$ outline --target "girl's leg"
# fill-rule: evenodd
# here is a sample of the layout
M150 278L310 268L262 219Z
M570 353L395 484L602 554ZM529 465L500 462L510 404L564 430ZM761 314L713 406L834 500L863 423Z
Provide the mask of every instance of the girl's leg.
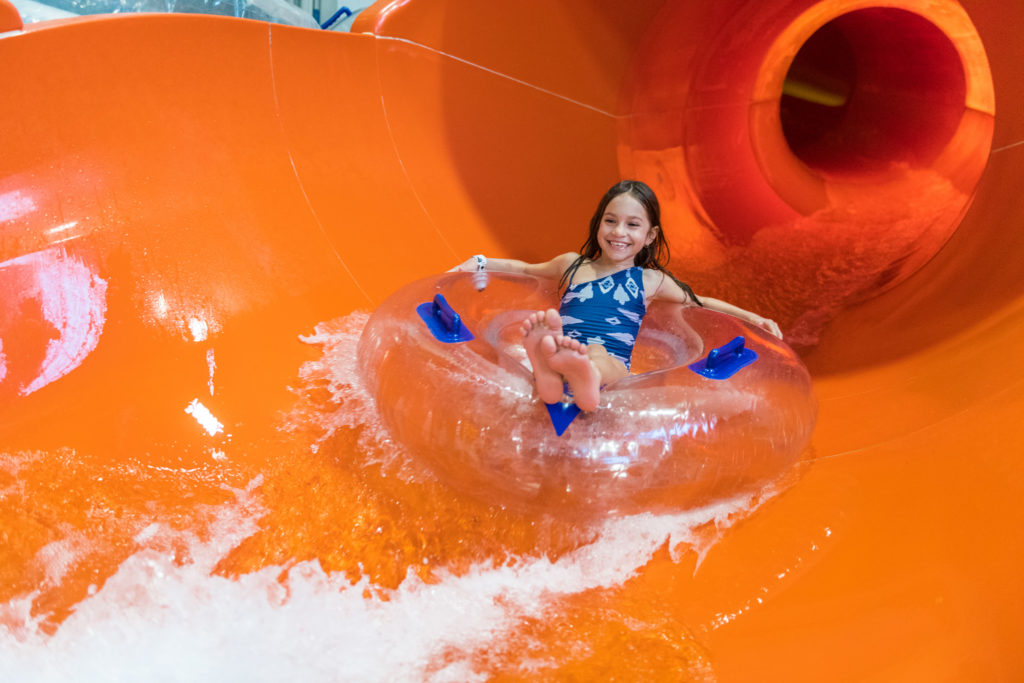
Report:
M551 369L564 377L572 389L576 404L581 410L591 411L596 409L600 401L600 388L627 375L628 371L622 362L610 356L602 345L597 344L585 345L568 337L561 336L556 339L552 338L550 342L545 340L541 348L542 353L551 353L548 362Z
M561 319L557 311L548 308L548 310L535 312L524 321L522 327L524 338L524 346L534 372L535 381L539 397L546 403L555 403L562 400L564 393L563 381L561 375L550 367L549 358L556 351L554 339L561 336L562 330ZM542 342L550 340L550 350L541 351Z

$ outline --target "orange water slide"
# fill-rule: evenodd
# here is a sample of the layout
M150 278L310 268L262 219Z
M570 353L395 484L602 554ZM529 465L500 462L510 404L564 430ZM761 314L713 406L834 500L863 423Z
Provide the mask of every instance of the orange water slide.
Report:
M411 571L429 582L487 560L567 554L590 536L571 524L500 510L452 494L441 482L398 479L365 460L358 427L310 450L314 434L282 428L282 416L331 408L326 385L304 386L299 370L322 354L299 336L373 308L404 282L446 269L475 252L537 260L578 246L586 219L603 190L621 177L643 178L660 194L676 270L698 290L775 316L812 371L820 410L812 448L785 490L720 535L704 556L657 551L628 581L561 600L543 620L526 620L473 665L493 680L531 680L517 661L547 661L551 680L1014 681L1023 678L1021 556L1024 365L1017 336L1024 328L1024 237L1017 179L1024 173L1024 104L1016 75L1024 54L1015 29L1024 19L1020 3L945 0L729 2L563 0L526 6L464 0L379 2L344 35L224 18L170 15L99 17L21 27L15 11L0 2L0 172L0 597L6 636L22 637L28 624L54 635L151 536L152 524L210 535L209 512L248 485L264 510L257 531L221 557L214 573L229 577L308 560L387 592ZM186 565L189 551L172 539L164 550Z

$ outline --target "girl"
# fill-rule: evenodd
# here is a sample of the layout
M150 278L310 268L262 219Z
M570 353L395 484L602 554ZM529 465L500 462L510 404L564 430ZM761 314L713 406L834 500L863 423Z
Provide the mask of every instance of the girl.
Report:
M590 221L589 235L579 252L564 253L547 262L534 264L508 259L490 259L478 255L451 270L456 271L477 271L481 268L560 279L558 289L562 293L561 308L535 312L522 323L525 350L532 365L539 397L547 404L562 401L566 382L580 410L593 411L599 404L601 387L628 375L633 345L648 303L655 300L694 304L738 317L781 338L777 323L714 298L697 297L689 286L676 279L665 267L669 260L669 247L660 226L660 208L654 192L640 181L622 181L607 191Z

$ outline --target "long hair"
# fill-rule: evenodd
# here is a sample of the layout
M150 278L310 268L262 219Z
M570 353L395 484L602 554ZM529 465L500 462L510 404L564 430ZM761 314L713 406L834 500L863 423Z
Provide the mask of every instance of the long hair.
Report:
M590 220L588 236L579 250L581 255L563 273L558 285L559 292L568 287L580 266L586 261L591 261L597 258L601 252L598 240L598 232L605 212L609 203L618 196L627 193L641 204L645 211L651 227L657 230L653 243L643 247L634 258L634 266L660 271L672 279L698 305L703 305L690 287L678 279L666 268L670 260L670 249L661 225L660 206L654 191L643 182L634 180L624 180L612 186L603 196Z

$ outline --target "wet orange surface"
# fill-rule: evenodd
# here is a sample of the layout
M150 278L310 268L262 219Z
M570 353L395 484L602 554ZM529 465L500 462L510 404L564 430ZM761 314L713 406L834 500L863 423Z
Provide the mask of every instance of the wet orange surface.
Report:
M593 538L595 529L546 516L517 514L459 496L409 462L392 462L359 414L358 398L339 404L322 342L299 339L319 328L354 340L362 315L408 281L447 269L473 253L538 260L578 246L591 208L605 188L622 176L647 180L661 197L677 273L700 291L775 316L812 371L820 410L811 450L782 492L724 530L708 523L690 547L664 547L625 583L560 598L547 619L526 619L500 644L473 654L474 665L496 680L531 680L517 664L524 659L548 661L551 680L1014 681L1024 677L1019 633L1024 595L1019 584L1024 395L1019 333L1024 325L1023 239L1018 184L1024 170L1024 106L1017 76L1024 57L1015 29L1024 19L1019 3L931 2L638 2L623 14L620 3L564 0L526 12L465 0L440 2L377 3L346 36L208 16L131 16L38 25L0 39L0 589L0 621L17 634L31 614L51 634L139 548L154 548L187 564L189 551L169 531L213 534L219 506L234 501L263 512L254 530L217 562L215 573L235 578L265 567L287 567L308 559L354 580L364 575L383 601L410 571L428 582L484 561L515 564L525 557L561 558ZM221 429L203 424L198 406L207 408Z

